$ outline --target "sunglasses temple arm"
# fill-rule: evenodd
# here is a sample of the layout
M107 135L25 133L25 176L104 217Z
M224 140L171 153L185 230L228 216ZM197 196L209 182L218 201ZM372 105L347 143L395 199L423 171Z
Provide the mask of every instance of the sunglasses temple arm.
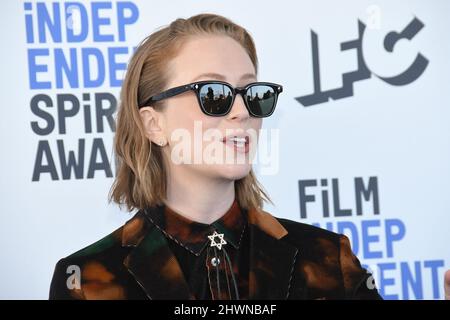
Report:
M185 85L183 86L175 87L153 96L148 99L141 107L150 104L151 102L155 102L174 96L185 92L192 89L193 88L189 85Z

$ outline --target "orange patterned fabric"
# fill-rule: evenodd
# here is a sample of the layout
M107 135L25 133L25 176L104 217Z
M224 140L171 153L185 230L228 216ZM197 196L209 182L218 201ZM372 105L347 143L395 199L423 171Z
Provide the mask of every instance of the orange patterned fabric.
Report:
M232 208L220 219L211 225L193 224L189 221L166 210L165 206L155 206L141 210L123 226L100 240L58 261L50 287L50 299L160 299L171 300L236 298L233 290L228 291L227 277L220 273L217 282L217 269L211 268L205 279L205 269L201 266L212 258L207 249L208 241L204 239L213 229L224 234L227 244L223 246L228 250L231 263L238 287L239 298L252 300L269 299L273 300L292 299L382 299L374 285L372 275L363 268L351 249L349 240L345 236L295 221L276 217L267 212L254 209L240 209L235 202ZM212 278L216 274L216 283Z
M160 214L156 211L149 211L146 216L169 239L169 247L174 254L192 293L196 299L224 299L248 299L248 258L249 254L247 226L247 219L236 200L235 200L225 214L219 219L210 224L206 224L194 221L165 206L164 214ZM207 238L215 232L224 235L223 239L226 244L221 245L219 250L216 246L211 246L211 242L220 244L220 237Z

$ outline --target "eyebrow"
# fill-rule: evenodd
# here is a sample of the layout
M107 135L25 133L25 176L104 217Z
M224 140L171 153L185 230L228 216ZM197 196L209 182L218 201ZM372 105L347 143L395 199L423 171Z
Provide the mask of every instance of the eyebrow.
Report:
M191 83L198 79L204 77L214 78L225 82L226 78L224 75L216 73L203 73L192 79ZM241 80L256 79L256 75L252 73L247 73L243 75L242 75L240 79Z

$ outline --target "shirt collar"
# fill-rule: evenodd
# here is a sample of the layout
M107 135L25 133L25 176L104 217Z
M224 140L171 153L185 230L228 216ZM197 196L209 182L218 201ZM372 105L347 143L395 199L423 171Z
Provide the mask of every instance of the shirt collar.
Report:
M210 241L207 236L212 234L216 229L218 233L223 233L227 243L231 244L234 248L238 249L241 243L242 236L247 223L246 211L241 208L236 198L231 206L222 217L210 224L206 224L194 221L178 213L165 204L158 210L147 210L146 215L165 235L194 254L199 255L203 249L207 246Z

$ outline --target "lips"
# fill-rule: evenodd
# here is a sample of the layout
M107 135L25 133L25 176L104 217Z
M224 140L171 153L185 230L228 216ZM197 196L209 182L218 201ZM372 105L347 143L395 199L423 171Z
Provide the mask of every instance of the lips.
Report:
M230 135L223 138L222 142L226 144L227 146L232 147L237 151L243 153L247 153L249 149L250 136L246 135Z

